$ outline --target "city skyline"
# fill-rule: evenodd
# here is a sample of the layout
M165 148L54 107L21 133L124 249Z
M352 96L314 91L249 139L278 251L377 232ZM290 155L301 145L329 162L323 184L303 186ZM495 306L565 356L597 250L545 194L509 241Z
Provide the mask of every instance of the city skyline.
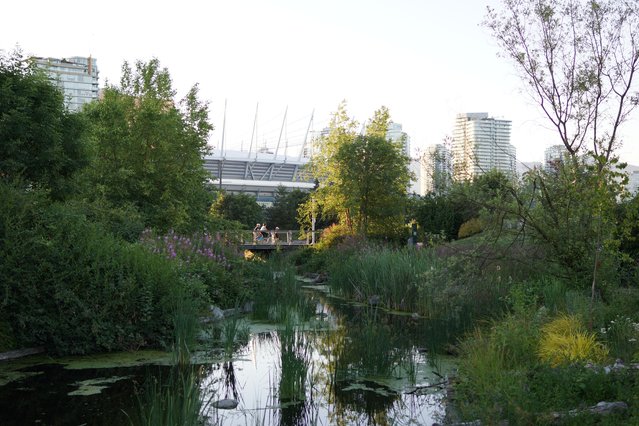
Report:
M347 100L349 114L362 123L383 105L388 107L394 122L401 123L413 146L422 150L452 135L456 114L470 112L486 112L512 122L511 142L516 146L518 161L543 161L544 149L559 142L539 109L528 96L511 62L498 56L496 44L481 24L487 6L499 7L499 0L466 0L453 3L411 0L391 1L297 2L291 0L231 2L214 1L204 5L187 0L177 9L168 2L112 2L107 9L91 3L70 1L62 5L41 1L28 0L8 5L8 18L0 28L0 49L11 50L18 44L26 55L48 57L93 56L100 67L100 87L107 81L119 83L121 63L156 58L170 71L176 89L181 97L195 83L199 84L202 99L211 103L211 121L216 126L209 142L219 147L227 102L226 143L230 148L248 147L258 102L261 132L279 133L288 106L287 125L291 133L303 133L314 110L313 128L318 131L325 126L340 101ZM622 133L625 145L620 152L623 161L639 165L639 150L633 147L629 136L639 134L639 115L635 112Z

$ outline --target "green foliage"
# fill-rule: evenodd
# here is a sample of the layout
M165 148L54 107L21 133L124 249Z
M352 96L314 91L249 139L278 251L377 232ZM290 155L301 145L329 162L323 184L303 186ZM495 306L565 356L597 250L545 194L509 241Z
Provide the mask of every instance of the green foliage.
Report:
M322 250L337 246L343 243L348 239L353 237L352 232L347 225L343 224L333 224L327 228L322 231L321 237L319 241L316 245L317 250Z
M89 221L100 224L104 229L115 236L128 242L134 242L138 240L141 233L144 229L144 224L142 216L135 206L131 204L123 204L119 206L110 205L105 199L101 198L93 201L87 201L74 199L67 202L67 206L78 214L86 217Z
M207 151L207 135L213 127L208 121L208 106L197 99L197 85L192 88L178 106L174 99L175 94L168 71L160 68L159 60L153 59L147 63L137 62L134 71L125 63L120 87L110 86L105 88L101 99L88 105L83 112L90 125L95 161L84 177L87 183L87 198L105 199L108 204L118 207L134 205L142 215L145 225L165 229L192 229L202 225L212 198L204 185L208 176L202 165L202 157Z
M143 232L140 242L148 251L161 256L172 261L178 273L186 283L194 283L191 287L198 299L204 302L211 302L223 307L232 307L250 296L250 288L243 282L244 276L244 263L236 249L230 242L207 233L195 233L189 236L170 231L166 234L159 235L148 229Z
M409 181L408 160L402 152L401 146L388 140L383 136L367 135L355 137L352 141L339 147L338 151L333 159L338 170L339 180L335 187L344 197L345 204L341 207L347 210L347 214L355 224L355 228L360 235L367 235L372 227L377 227L383 235L403 225L404 219L403 215L407 198L407 189Z
M395 229L403 227L408 184L410 176L408 169L408 159L404 155L400 144L385 139L390 118L387 109L383 107L376 112L367 129L366 135L357 135L355 131L357 123L348 117L345 103L341 103L331 120L329 133L318 140L319 151L310 162L309 169L312 175L320 185L309 201L305 203L302 209L302 216L308 217L319 212L325 216L336 216L340 223L345 224L355 232L365 236L372 230L379 234L394 233Z
M458 238L465 238L479 233L483 231L484 226L481 219L477 218L472 218L461 225L458 232Z
M600 334L605 340L610 348L613 355L627 362L635 362L639 361L639 323L628 317L620 315L617 315L614 319L610 320L605 326L600 329Z
M220 218L231 221L235 221L241 223L244 229L253 229L257 223L262 223L264 216L263 208L258 204L255 197L247 193L234 194L228 193L223 191L219 193L216 199L210 209L210 213L213 218Z
M272 229L276 226L283 230L290 230L299 229L299 225L297 221L297 213L299 206L305 202L308 198L309 194L298 189L288 191L282 185L276 190L275 199L273 205L265 210L265 215L267 223L271 224Z
M155 377L145 381L145 386L138 393L138 403L139 409L138 413L130 418L132 424L148 426L171 426L175 425L190 426L198 426L204 423L204 412L209 404L200 387L199 382L202 367L172 367L163 383L161 376L159 380Z
M528 190L534 189L530 196L536 201L527 213L529 226L533 236L549 250L553 259L573 273L583 284L592 282L592 273L595 250L600 249L598 269L608 274L613 274L617 264L619 242L616 238L616 196L620 191L615 172L605 169L599 172L589 166L575 162L570 162L559 167L556 172L550 174L540 171L528 175Z
M423 250L419 251L406 249L402 250L369 247L369 248L350 251L339 248L339 260L329 265L328 273L330 278L329 282L333 291L338 294L367 304L371 299L375 299L377 304L390 309L424 313L424 306L420 304L419 293L420 279L422 275L436 266L438 261L431 251Z
M18 345L31 346L45 346L50 352L75 354L117 350L130 350L145 346L158 346L164 344L171 335L172 301L183 282L168 262L138 246L129 244L117 239L64 204L49 204L40 192L34 191L27 193L5 185L0 185L0 265L0 303Z
M456 238L458 234L459 228L464 221L464 216L462 211L463 203L458 204L453 197L446 195L429 195L416 201L414 216L422 230L427 235L438 235L443 233L446 239L450 240Z
M0 177L4 180L22 181L25 186L46 188L53 198L61 199L68 196L70 177L87 164L88 156L84 134L85 122L76 114L69 113L65 108L63 94L50 82L45 74L36 70L35 65L27 65L26 61L18 50L10 54L0 52L0 142Z

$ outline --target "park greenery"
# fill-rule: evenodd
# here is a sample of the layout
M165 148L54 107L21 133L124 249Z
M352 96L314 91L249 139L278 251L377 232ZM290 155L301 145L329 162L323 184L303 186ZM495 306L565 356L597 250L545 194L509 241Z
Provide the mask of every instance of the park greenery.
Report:
M102 98L78 113L66 111L61 93L17 51L0 58L0 350L41 345L52 354L78 354L155 347L183 347L175 326L180 323L191 331L211 304L229 308L253 299L256 313L269 314L268 300L294 296L284 287L268 286L276 261L287 285L295 286L292 270L326 273L332 294L362 304L445 322L450 344L446 350L459 355L459 374L450 382L456 393L450 402L461 419L514 424L632 424L639 420L639 376L631 364L639 362L639 195L626 193L624 167L615 154L621 142L618 132L636 105L631 98L639 58L638 9L634 3L608 1L504 0L501 10L489 10L485 23L519 71L566 148L564 157L550 168L529 170L521 179L494 171L423 197L408 195L408 161L400 144L386 138L391 113L383 106L362 127L349 116L344 101L338 107L307 171L318 184L312 192L278 190L273 207L262 208L252 196L226 193L208 185L202 161L211 129L207 104L199 100L196 86L178 103L169 74L156 59L123 66L121 85L108 85ZM251 229L257 222L307 230L322 220L321 243L286 256L247 260L234 242L219 231ZM624 401L628 409L600 419L584 409L601 401ZM418 226L418 245L405 246L412 224ZM288 393L297 394L302 383L292 381ZM289 361L304 370L303 362L293 357Z

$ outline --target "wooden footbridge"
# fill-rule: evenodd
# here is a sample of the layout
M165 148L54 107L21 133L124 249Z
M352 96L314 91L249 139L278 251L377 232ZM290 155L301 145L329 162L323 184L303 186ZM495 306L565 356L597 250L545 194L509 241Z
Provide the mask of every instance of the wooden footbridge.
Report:
M270 230L267 237L263 237L259 232L243 231L238 235L239 247L244 250L257 251L284 250L290 250L310 246L316 243L320 235L320 231L316 231L302 232L298 230L278 230L276 231Z

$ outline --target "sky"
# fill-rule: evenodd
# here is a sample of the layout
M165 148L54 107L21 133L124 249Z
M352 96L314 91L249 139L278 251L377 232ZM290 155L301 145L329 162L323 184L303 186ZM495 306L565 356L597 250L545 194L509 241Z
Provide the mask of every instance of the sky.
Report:
M179 1L113 0L106 2L20 0L5 4L0 22L0 49L11 50L18 45L25 55L51 57L90 56L96 58L101 82L119 83L122 63L156 58L169 70L179 97L197 82L201 98L209 103L214 130L209 143L219 150L224 132L225 149L246 149L252 144L274 148L279 138L293 156L302 144L312 116L312 130L322 130L341 101L346 100L348 113L362 124L381 106L389 107L392 119L409 135L413 152L451 136L456 113L485 112L494 117L512 121L511 143L516 146L518 161L543 161L543 149L559 142L535 102L527 95L512 63L497 54L499 49L482 23L488 6L499 7L500 0L183 0ZM639 134L639 110L625 128L621 159L639 165L639 149L632 147L630 136Z

